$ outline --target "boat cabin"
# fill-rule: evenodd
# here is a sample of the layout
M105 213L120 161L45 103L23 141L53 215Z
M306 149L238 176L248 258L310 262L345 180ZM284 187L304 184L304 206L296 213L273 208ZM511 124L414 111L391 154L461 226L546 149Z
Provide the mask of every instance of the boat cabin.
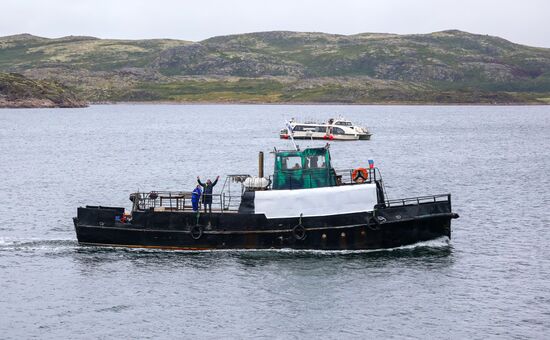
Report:
M272 188L274 190L295 189L316 188L333 186L337 185L336 174L334 170L331 166L330 154L328 148L324 147L322 148L309 148L304 150L280 151L275 151L275 161Z
M342 118L330 118L328 121L328 125L333 125L348 126L352 126L353 124L349 121Z

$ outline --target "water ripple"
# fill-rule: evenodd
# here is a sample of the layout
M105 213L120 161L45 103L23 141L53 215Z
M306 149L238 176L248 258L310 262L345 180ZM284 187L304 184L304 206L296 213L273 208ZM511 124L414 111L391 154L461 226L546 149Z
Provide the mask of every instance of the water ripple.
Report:
M261 338L301 339L426 338L545 338L550 331L550 215L550 175L550 106L513 107L346 106L166 105L107 105L75 110L1 110L0 173L4 174L0 199L0 333L4 339L35 338L47 339L70 338ZM326 118L337 113L374 127L374 140L364 143L332 143L331 148L336 167L353 167L372 158L382 170L390 198L452 192L454 209L462 216L453 222L453 240L443 239L387 250L370 251L232 250L191 252L78 246L71 220L80 204L109 204L129 207L128 192L136 190L185 190L192 187L197 175L205 177L255 171L257 151L269 152L274 147L289 147L276 136L285 119L295 116ZM273 165L267 156L267 170ZM307 141L300 144L325 145Z

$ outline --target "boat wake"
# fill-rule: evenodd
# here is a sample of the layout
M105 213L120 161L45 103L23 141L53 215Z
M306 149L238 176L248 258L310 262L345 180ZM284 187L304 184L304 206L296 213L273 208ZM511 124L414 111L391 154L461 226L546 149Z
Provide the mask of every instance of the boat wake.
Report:
M392 248L386 248L362 250L339 250L297 249L284 248L282 249L265 249L243 250L228 250L235 252L267 252L290 253L313 254L339 255L352 254L361 254L378 253L424 249L446 249L450 247L450 239L445 236L433 240L420 242L414 244Z
M120 251L134 253L184 253L189 254L198 253L202 254L213 253L232 253L236 254L249 253L273 253L286 254L338 255L400 252L401 251L432 250L448 249L450 246L450 239L444 236L433 240L415 243L415 244L391 248L363 250L322 250L292 249L288 248L278 249L223 249L201 250L181 250L159 249L135 248L122 248L106 246L80 246L76 240L72 239L18 239L14 238L0 237L0 252L21 251L48 251L53 252L67 250L76 250L88 252L107 251Z
M138 253L183 253L188 254L227 253L240 254L267 253L290 254L335 255L360 254L377 253L422 250L442 250L447 249L451 246L449 237L444 236L433 240L420 242L414 244L392 248L387 248L363 250L330 250L308 249L293 249L289 248L275 249L221 249L199 250L162 249L140 248L122 248L106 246L87 246L81 249L114 250Z
M78 247L78 243L73 239L23 239L4 237L0 237L0 251L22 251L43 250L52 251L69 249Z

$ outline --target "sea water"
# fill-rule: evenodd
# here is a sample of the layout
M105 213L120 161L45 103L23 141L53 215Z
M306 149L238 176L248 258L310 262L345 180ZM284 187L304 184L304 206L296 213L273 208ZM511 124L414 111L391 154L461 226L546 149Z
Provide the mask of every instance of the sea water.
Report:
M364 339L369 338L547 338L550 327L550 106L374 106L210 105L103 105L80 109L0 109L0 339L36 338L47 339L71 338L282 338ZM266 151L266 174L274 164L268 151L293 147L288 141L280 140L278 134L289 118L321 120L340 115L369 127L374 134L371 141L331 142L332 164L338 168L365 167L371 158L381 170L390 199L452 192L453 210L461 216L452 222L452 237L394 249L368 252L278 251L219 251L191 252L78 246L71 221L79 205L131 206L127 195L137 190L193 190L197 175L204 179L231 174L257 174L257 152ZM301 147L325 145L323 141L298 141Z

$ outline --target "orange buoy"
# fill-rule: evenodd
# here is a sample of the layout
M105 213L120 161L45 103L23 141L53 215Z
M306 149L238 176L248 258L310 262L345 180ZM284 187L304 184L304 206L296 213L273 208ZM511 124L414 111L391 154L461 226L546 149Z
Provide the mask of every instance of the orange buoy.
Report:
M363 168L357 168L355 169L354 169L351 175L352 176L352 180L357 183L364 183L368 178L368 173L367 169Z

